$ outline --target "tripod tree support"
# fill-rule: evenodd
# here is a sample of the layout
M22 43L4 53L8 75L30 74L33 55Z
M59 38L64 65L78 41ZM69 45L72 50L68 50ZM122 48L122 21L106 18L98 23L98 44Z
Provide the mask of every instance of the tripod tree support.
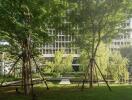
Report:
M84 76L85 77L83 81L82 87L82 91L84 89L84 85L87 80L89 80L90 84L89 82L89 87L92 88L93 86L93 69L94 63L93 59L90 59L87 69ZM89 79L86 78L89 77Z
M94 73L93 69L95 66L93 58L91 59L90 60L90 85L89 83L90 87L91 89L93 86L93 71Z
M23 62L22 71L22 79L23 77L22 82L24 86L24 91L25 95L28 95L30 92L30 88L29 84L31 84L30 80L31 76L30 78L31 74L30 76L31 72L30 74L30 67L29 63L30 65L29 61L30 59L28 57L29 55L27 51L25 51L27 50L23 51L22 62Z
M107 86L109 90L109 91L113 91L112 90L105 78L100 69L98 65L94 59L95 64L99 71L101 75Z
M63 30L65 28L63 27L65 24L62 18L67 12L66 11L67 7L69 9L68 3L70 3L68 1L64 2L60 2L59 6L58 3L58 1L50 0L15 0L17 1L11 0L0 0L0 9L1 7L0 11L2 16L0 16L1 23L0 27L2 35L2 39L8 42L12 47L11 49L15 51L12 51L17 53L20 50L22 53L22 85L24 89L26 95L28 95L30 92L31 86L28 84L32 84L31 65L31 54L34 53L30 51L33 49L35 50L37 48L38 44L47 43L45 42L49 41L50 37L48 30L49 28L53 28L58 31L62 26ZM59 33L54 32L57 34ZM44 8L45 10L45 11L43 10ZM50 15L50 19L49 17ZM8 25L8 29L7 27Z
M75 12L78 14L77 19L80 19L79 23L78 20L75 20L76 25L78 26L75 33L78 37L76 39L76 43L82 50L86 50L89 55L90 59L89 80L90 84L89 84L92 89L93 85L93 75L96 64L95 64L94 60L96 57L97 52L101 42L109 42L109 39L110 41L112 37L118 35L119 32L118 31L123 27L119 27L123 22L127 22L126 21L130 16L128 13L131 12L132 8L132 2L129 1L131 0L110 0L110 2L107 1L109 0L85 0L81 1L81 0L78 3L78 8ZM97 12L101 12L102 13L97 13ZM128 11L126 13L125 11ZM100 72L101 74L101 71L98 72ZM103 76L102 74L100 75ZM79 27L79 31L78 29ZM97 69L99 70L99 68ZM89 14L86 14L87 13Z
M97 79L97 83L99 87L99 81L96 68L95 69L95 74Z
M33 60L36 66L36 67L40 74L44 83L45 83L47 90L49 90L49 88L45 78L44 79L44 75L41 71L35 60L34 56L32 55Z
M96 59L90 59L90 64L89 62L88 68L85 74L85 79L83 80L82 89L83 90L84 89L84 85L87 79L86 77L89 77L87 75L89 74L87 74L90 69L90 81L89 79L90 84L90 88L94 87L93 86L93 73L94 75L93 71L94 73L93 68L93 64L95 69L97 67L97 68L99 71L101 75L107 86L109 90L109 91L113 91L112 90L105 78L100 69L95 60ZM95 70L96 72L95 73L97 77L97 75L97 71ZM97 78L97 82L98 82L98 78Z
M82 87L82 91L84 89L84 85L85 83L88 79L87 78L89 74L89 68L90 64L89 62L87 69L86 70L86 74L85 72L83 82Z
M12 72L15 66L19 61L21 58L21 54L19 57L15 62L11 68L7 75L9 77L11 72ZM5 78L4 78L1 83L1 87L5 81Z

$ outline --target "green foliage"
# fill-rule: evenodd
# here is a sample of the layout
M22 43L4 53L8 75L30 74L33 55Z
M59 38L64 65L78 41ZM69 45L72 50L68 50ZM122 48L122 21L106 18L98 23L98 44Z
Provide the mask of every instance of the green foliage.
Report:
M124 81L124 83L127 79L128 81L129 76L128 69L127 65L128 67L128 59L121 56L122 55L118 52L112 52L111 56L110 57L110 64L108 68L109 72L110 71L109 75L110 74L114 80L119 81Z
M101 70L102 74L103 73L106 77L108 72L106 71L108 71L107 68L109 64L109 61L110 53L109 49L107 45L103 43L101 43L98 49L96 57L96 61L98 65ZM97 68L96 67L97 74L99 79L102 79L102 77ZM115 66L114 65L114 67L115 67ZM97 76L96 75L96 77L97 77Z
M9 76L11 77L7 76L3 77L4 76L0 76L0 84L3 80L3 78L4 78L6 82L15 81L19 80L20 79L13 76Z
M73 70L72 66L73 56L70 54L66 56L63 60L63 73L67 72L71 72Z
M75 27L73 27L76 31L73 32L78 35L76 39L77 45L82 49L84 49L91 53L93 55L96 55L97 49L100 43L100 41L108 41L112 38L118 34L118 30L121 28L121 24L129 18L131 14L132 4L131 0L93 0L86 0L88 1L83 0L78 2L78 7L76 11L71 12L72 17L71 18L71 22L73 22ZM93 52L93 54L92 53L91 52Z
M67 4L66 6L67 1L62 2L58 0L17 0L0 0L0 41L3 40L9 42L10 46L11 52L16 53L20 52L23 47L24 41L26 41L27 38L30 33L31 39L31 44L32 49L37 47L39 43L44 43L50 40L49 34L47 29L50 28L58 29L60 27L59 25L63 23L62 18L64 15L67 8Z
M102 41L108 42L115 36L119 33L119 29L122 29L121 24L125 22L126 20L130 18L132 9L132 4L131 0L81 0L83 1L78 1L78 7L76 10L76 11L71 12L72 17L70 17L72 22L74 23L74 27L71 27L75 29L74 33L77 35L75 43L80 47L81 51L83 50L87 51L87 54L91 57L89 57L91 61L90 67L91 69L90 75L93 76L92 70L94 69L94 61L91 59L98 59L98 61L97 61L100 67L104 74L106 74L106 70L108 59L107 57L105 60L105 55L106 57L107 53L102 52L102 54L98 54L100 51L98 51L99 49L99 47ZM92 76L90 79L90 85L92 88ZM99 56L102 56L102 58L97 57ZM123 65L122 65L122 66L126 67ZM122 60L124 60L123 58ZM106 62L103 62L104 61Z
M101 70L101 71L106 78L111 79L112 79L119 82L120 81L124 81L125 83L126 79L127 81L129 77L128 68L128 59L124 57L122 57L122 55L118 52L110 52L109 49L106 44L102 43L101 44L98 49L96 57L96 61L98 65ZM88 62L90 58L89 57L87 53L88 52L83 51L81 54L80 58L79 59L81 65L80 66L81 71L86 71L88 67ZM97 68L95 69L93 69L97 71L97 76L96 75L96 73L94 73L94 76L97 77L99 78L97 79L102 79L102 77L100 73Z
M132 47L124 47L120 49L120 52L122 56L127 58L129 61L128 60L129 68L132 64Z
M63 51L57 51L54 55L54 71L52 72L59 72L57 73L63 72Z
M89 56L85 50L84 50L80 53L79 62L80 65L79 68L80 71L85 71L87 69L89 60Z
M54 56L53 61L47 61L46 64L47 65L45 69L43 69L47 72L52 72L55 76L59 76L64 73L67 72L71 72L72 70L72 62L73 58L71 54L70 56L70 54L65 57L64 58L64 54L63 51L58 51L54 54L55 58Z
M3 61L13 61L14 60L14 56L10 55L10 53L6 52L2 52L4 53L0 53L0 62Z

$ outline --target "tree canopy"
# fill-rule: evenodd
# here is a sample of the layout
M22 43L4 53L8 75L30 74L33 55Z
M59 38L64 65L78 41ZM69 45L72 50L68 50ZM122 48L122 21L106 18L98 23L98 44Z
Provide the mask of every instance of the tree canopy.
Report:
M72 15L71 20L74 24L74 28L76 29L75 34L79 35L77 38L77 44L81 45L81 47L88 50L89 49L91 50L94 49L96 53L97 49L98 45L101 40L108 41L114 36L117 34L119 29L122 28L121 25L124 22L131 16L131 8L132 10L131 4L131 0L94 0L82 0L78 2L78 6L77 10L72 12L71 14L75 16L73 17ZM94 48L90 45L94 44Z
M38 46L38 42L41 43L43 42L44 43L47 41L49 41L49 34L48 29L51 28L57 29L63 22L62 18L65 16L65 12L67 8L67 4L66 0L63 0L63 2L59 0L18 0L0 0L0 40L6 40L10 44L12 51L20 51L23 45L23 43L30 33L32 46L36 47L36 43Z
M67 4L66 0L61 1L59 0L0 0L0 41L3 40L7 41L7 42L11 45L7 47L11 47L11 52L16 52L14 53L19 54L19 59L21 56L23 64L22 69L22 81L24 85L24 91L27 96L30 92L31 88L28 84L32 84L31 64L31 57L33 57L34 52L34 48L38 47L38 44L43 43L44 43L49 40L49 36L50 34L47 30L50 28L59 29L64 22L62 19L65 15L65 12L67 8ZM33 91L33 86L32 89Z
M81 49L85 49L90 55L89 76L90 74L90 87L92 87L94 69L95 65L97 67L96 59L98 48L102 40L103 41L108 41L114 36L118 34L120 32L118 32L121 27L121 24L124 22L131 16L132 4L131 0L80 0L82 1L78 1L78 9L77 9L70 14L74 16L69 18L73 23L74 24L72 28L76 30L74 31L77 36L76 41L78 45ZM109 87L107 81L105 81L108 87ZM84 87L84 83L83 86L81 87ZM104 77L103 79L105 80ZM99 67L98 68L99 70ZM101 71L100 72L101 74ZM103 78L103 75L102 76ZM86 80L86 77L85 78Z
M124 47L120 49L120 52L122 56L127 58L129 60L128 63L130 68L132 65L132 47Z

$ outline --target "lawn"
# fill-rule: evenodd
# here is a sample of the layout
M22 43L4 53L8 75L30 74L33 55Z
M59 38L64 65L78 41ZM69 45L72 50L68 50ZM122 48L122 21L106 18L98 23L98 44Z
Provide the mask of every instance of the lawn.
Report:
M95 87L92 89L87 88L82 91L81 91L80 87L79 87L76 85L65 86L63 85L50 85L50 90L46 90L42 85L37 85L34 90L34 91L36 94L36 100L132 100L132 85L125 85L111 86L112 90L112 92L109 91L106 86ZM22 94L16 94L15 89L13 87L7 88L0 88L0 100L31 100L33 99L29 96L25 96Z

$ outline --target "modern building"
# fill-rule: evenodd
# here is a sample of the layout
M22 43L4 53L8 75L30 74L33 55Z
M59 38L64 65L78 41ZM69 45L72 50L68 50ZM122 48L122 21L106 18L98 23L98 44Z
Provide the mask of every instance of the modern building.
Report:
M11 68L11 64L13 63L7 62L0 62L0 75L7 75L9 72Z
M122 29L119 30L119 34L116 36L117 37L113 39L111 44L110 45L110 50L112 51L116 51L123 47L132 46L132 18L126 21L126 22L122 24Z
M77 62L78 57L80 56L79 52L80 52L78 47L75 46L75 44L73 44L74 38L75 40L74 36L72 36L68 34L64 34L62 33L64 32L60 31L58 32L57 33L57 34L51 43L47 43L40 46L39 50L45 59L47 59L51 60L53 58L56 51L63 51L64 53L63 57L64 56L65 57L70 54L72 54L73 58L73 69L75 66L79 66L79 64ZM49 32L51 37L55 35L54 34L56 31L53 29L48 29L48 33Z
M113 39L111 45L110 43L110 47L109 47L111 51L119 51L120 48L131 47L132 47L132 18L131 18L124 23L122 25L123 28L120 30L119 29L119 33L116 37L116 38ZM129 62L129 69L128 69L131 74L132 72L132 66Z
M43 45L41 45L39 49L43 56L48 59L52 59L53 58L56 51L58 51L63 50L64 52L64 57L65 57L69 54L73 54L74 59L73 64L74 65L79 65L76 63L76 59L80 56L80 52L78 47L75 46L72 42L74 41L74 37L70 35L66 34L64 36L63 32L59 31L61 32L57 32L58 33L56 37L52 43L48 43ZM126 21L126 22L122 24L122 28L123 29L119 30L119 34L115 37L117 38L112 39L112 42L109 47L111 51L116 51L123 47L128 46L132 46L132 18ZM56 31L54 29L50 29L48 30L51 36L53 36Z
M5 56L4 52L0 52L0 75L4 75L8 73L10 69L9 63L5 62L4 59L4 54ZM10 45L9 44L9 43L4 41L0 41L0 46Z
M72 43L74 39L74 37L67 34L68 35L64 35L62 32L58 32L57 36L56 37L52 43L48 43L43 45L41 45L40 50L42 54L44 57L49 57L47 58L52 57L54 57L55 52L58 51L63 50L64 52L64 56L66 56L68 54L73 54L74 57L79 57L79 49ZM51 36L53 36L55 31L54 29L50 29L48 30Z

